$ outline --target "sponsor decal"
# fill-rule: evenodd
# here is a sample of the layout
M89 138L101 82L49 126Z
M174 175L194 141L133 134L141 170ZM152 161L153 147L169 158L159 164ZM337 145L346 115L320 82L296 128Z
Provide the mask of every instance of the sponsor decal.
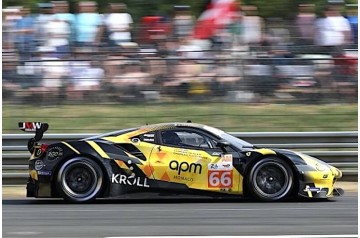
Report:
M221 162L228 162L232 163L233 162L233 158L232 154L225 154L221 156Z
M212 163L208 164L208 187L211 188L229 189L232 188L233 184L233 169L232 160L232 156L231 154L227 156L226 155L222 156L220 162L218 163Z
M313 192L320 193L321 189L322 188L311 187L308 185L306 185L305 189L302 191L307 192Z
M60 147L54 147L50 149L47 153L47 159L50 160L54 160L58 158L63 156L63 149Z
M147 178L137 177L133 174L130 176L129 176L122 174L112 174L111 181L113 183L125 185L141 187L150 187L148 183L147 182Z
M144 134L144 137L150 137L154 138L154 134Z
M35 170L41 170L44 166L44 164L42 160L36 160L35 163Z
M19 122L18 124L20 129L26 132L35 132L36 130L41 128L42 123L40 122Z
M222 188L220 189L228 188L232 188L233 184L233 172L232 170L230 171L208 171L208 187L211 188Z
M178 175L175 175L173 178L177 180L188 181L189 182L193 182L193 178L186 177Z
M225 162L221 162L219 163L209 163L208 165L208 169L209 171L226 170L232 170L233 168L233 167L232 163L227 162L223 163Z
M201 174L202 170L202 165L197 163L191 163L183 162L179 163L178 161L174 160L172 160L169 165L169 167L172 171L173 170L177 171L178 176L179 175L183 172L188 172L193 173L197 174L195 173Z
M36 148L38 149L35 149L35 157L40 157L42 153L41 149L40 148Z
M143 139L142 140L146 142L154 142L155 140L155 135L151 133L151 134L148 133L143 135Z
M223 153L219 152L214 152L213 151L212 156L219 156Z
M38 171L38 175L51 176L52 172L50 171Z
M177 148L175 149L174 149L173 153L178 155L185 156L198 159L203 159L208 160L208 158L207 157L202 155L201 153L193 151L186 149L181 149Z

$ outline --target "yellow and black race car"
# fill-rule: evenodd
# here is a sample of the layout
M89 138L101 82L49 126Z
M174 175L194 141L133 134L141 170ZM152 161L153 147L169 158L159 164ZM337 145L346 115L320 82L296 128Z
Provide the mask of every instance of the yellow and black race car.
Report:
M48 198L60 197L73 202L87 202L99 198L117 197L123 194L138 192L165 192L188 193L214 195L232 195L242 197L252 197L262 201L276 201L291 197L326 198L342 194L343 190L334 188L335 181L342 176L341 171L317 159L301 153L288 150L259 148L245 141L210 126L192 123L170 123L147 125L137 128L126 129L112 132L76 141L65 141L49 145L38 143L49 126L45 123L19 123L20 128L26 131L35 131L35 137L29 140L28 148L32 155L29 161L29 179L27 185L27 197Z

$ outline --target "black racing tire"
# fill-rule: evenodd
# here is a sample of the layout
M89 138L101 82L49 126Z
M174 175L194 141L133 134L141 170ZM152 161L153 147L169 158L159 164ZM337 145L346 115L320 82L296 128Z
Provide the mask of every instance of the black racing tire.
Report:
M101 167L94 161L88 158L84 157L76 157L71 159L64 162L60 167L56 176L56 184L57 188L64 199L71 202L81 203L88 202L95 200L100 193L104 184L103 173Z
M290 166L284 161L276 157L268 157L263 159L262 159L253 164L248 174L247 181L247 188L256 199L262 201L276 201L286 199L291 193L294 186L294 175L292 170Z

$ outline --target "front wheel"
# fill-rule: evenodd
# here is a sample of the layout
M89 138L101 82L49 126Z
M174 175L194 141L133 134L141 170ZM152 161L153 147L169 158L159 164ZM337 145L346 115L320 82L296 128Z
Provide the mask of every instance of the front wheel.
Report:
M86 202L94 200L99 194L101 190L103 183L103 173L99 165L94 161L88 158L84 157L77 157L67 161L61 165L56 178L57 187L60 191L64 199L73 202Z
M270 157L261 160L255 163L250 170L249 175L247 181L248 188L251 192L253 196L259 200L266 201L275 201L285 199L291 192L294 182L294 178L292 170L288 164L284 161L278 158L274 157Z

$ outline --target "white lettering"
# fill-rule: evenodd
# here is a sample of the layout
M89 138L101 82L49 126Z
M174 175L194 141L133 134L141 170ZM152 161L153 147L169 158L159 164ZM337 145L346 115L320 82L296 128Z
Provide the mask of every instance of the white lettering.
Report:
M140 183L140 178L138 176L137 180L137 184L135 185L142 187L144 186Z
M120 174L115 174L117 175L113 174L112 175L112 180L111 178L112 183L119 183L117 179Z
M117 174L112 174L111 182L114 183L126 185L132 186L145 187L150 187L150 186L147 181L147 178L144 178L143 182L141 177L137 177L133 176L127 177L127 175Z
M144 181L144 185L142 186L146 187L150 187L147 183L147 178L145 178Z
M144 134L145 137L154 137L154 134Z
M40 129L41 128L41 124L43 123L39 122L34 122L33 125L34 128Z
M121 174L119 183L122 184L126 184L126 176L124 175L122 175Z

